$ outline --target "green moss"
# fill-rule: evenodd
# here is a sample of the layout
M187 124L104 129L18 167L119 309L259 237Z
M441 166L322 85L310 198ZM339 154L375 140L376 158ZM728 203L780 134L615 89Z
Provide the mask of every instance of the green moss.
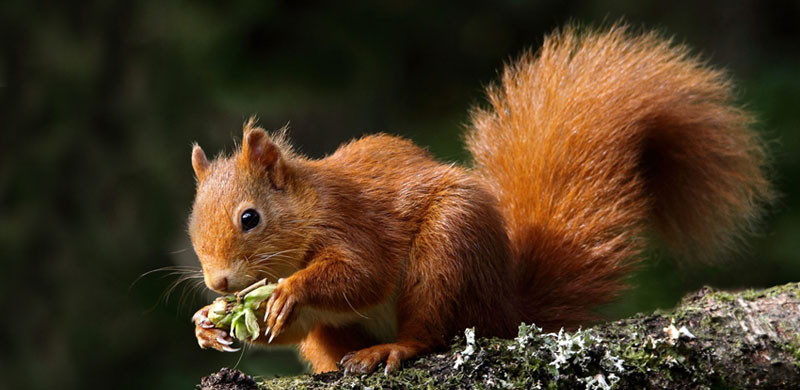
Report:
M708 295L708 297L724 303L728 302L732 302L736 300L737 299L737 295L735 294L723 291L714 291L714 292Z
M794 335L794 338L789 340L787 343L782 346L782 349L789 354L793 358L793 362L791 362L794 366L800 368L800 335Z
M772 298L782 294L788 294L791 296L797 296L800 294L800 290L797 283L789 283L782 285L773 287L766 289L751 289L739 292L736 295L728 293L726 293L734 299L740 297L747 301L752 301L764 298Z
M798 285L793 284L762 291L744 291L737 294L708 290L685 299L682 305L672 311L647 316L643 315L575 332L546 333L534 326L521 325L517 337L511 340L478 338L468 344L465 336L456 338L449 353L425 356L405 363L403 369L387 376L380 373L358 377L343 377L338 373L278 379L260 384L262 389L314 389L326 386L333 388L427 388L431 389L488 388L535 388L540 389L605 388L613 384L628 388L662 387L667 389L678 382L692 388L724 389L747 388L748 373L720 369L722 360L748 360L753 347L740 326L731 326L732 322L741 321L748 311L736 302L740 299L759 299L797 293ZM782 347L787 361L791 359L794 366L800 368L800 335ZM663 330L672 324L677 328L685 326L697 337L685 336L671 339ZM767 318L758 318L765 329L775 324ZM726 341L722 347L710 344L711 339ZM784 330L796 329L796 325L779 323Z

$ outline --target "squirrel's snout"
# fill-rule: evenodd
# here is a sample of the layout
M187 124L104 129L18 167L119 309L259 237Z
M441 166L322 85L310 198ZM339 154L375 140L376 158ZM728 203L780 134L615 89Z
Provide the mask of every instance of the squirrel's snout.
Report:
M228 289L229 282L227 276L215 276L207 279L206 283L209 288L217 292L224 294L229 292Z
M255 281L249 278L244 274L237 272L235 268L222 267L216 268L207 267L204 271L204 280L207 287L212 290L220 294L230 294L250 285Z

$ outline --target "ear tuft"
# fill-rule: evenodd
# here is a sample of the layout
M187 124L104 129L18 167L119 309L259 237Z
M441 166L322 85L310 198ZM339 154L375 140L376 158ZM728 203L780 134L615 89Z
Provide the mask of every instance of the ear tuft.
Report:
M195 143L192 150L192 164L196 177L198 181L202 181L207 175L210 164L204 152L200 146Z
M242 149L241 162L246 165L253 166L259 166L269 171L276 163L280 156L280 152L278 148L270 139L266 132L261 128L257 127L253 127L252 117L245 126L244 139Z

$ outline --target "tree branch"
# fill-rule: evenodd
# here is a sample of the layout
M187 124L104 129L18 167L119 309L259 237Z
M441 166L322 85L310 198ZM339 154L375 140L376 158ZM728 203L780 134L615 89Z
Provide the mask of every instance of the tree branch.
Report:
M402 370L386 377L379 368L376 374L344 378L340 372L275 379L259 383L257 388L268 389L302 388L307 389L330 388L435 388L440 389L491 388L527 389L536 388L638 389L643 388L693 389L700 388L800 388L800 284L789 284L764 290L729 293L706 288L686 298L673 311L637 316L576 332L544 333L532 326L521 326L517 339L472 339L469 329L454 344L448 353L428 355L405 363ZM218 387L202 387L206 389L230 389L225 382Z

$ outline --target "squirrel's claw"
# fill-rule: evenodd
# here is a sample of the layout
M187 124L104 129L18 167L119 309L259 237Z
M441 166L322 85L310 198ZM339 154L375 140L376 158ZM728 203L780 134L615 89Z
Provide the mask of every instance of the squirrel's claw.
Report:
M271 343L274 338L280 335L284 328L290 324L293 318L297 304L297 300L292 292L290 287L287 286L288 280L283 280L276 288L273 292L267 305L265 316L266 330L265 335L269 335L268 342Z
M196 326L195 333L197 340L199 346L203 349L211 348L219 351L230 352L237 352L241 348L234 348L230 347L234 342L233 338L225 331L221 329L217 329L207 316L209 310L207 306L193 315L192 319Z
M221 335L216 338L216 341L222 345L229 346L233 344L233 340L228 336L223 336Z
M212 329L216 327L207 319L205 319L205 320L199 323L198 325L203 328L206 329Z
M348 353L344 356L339 363L340 368L343 369L345 376L352 374L368 374L374 372L380 363L385 363L385 368L383 371L385 375L397 369L401 366L402 360L410 355L407 347L395 344L383 344Z
M197 324L204 319L207 319L208 308L207 307L200 310L193 315L191 319L193 323Z
M343 375L346 376L350 375L351 372L350 367L347 363L355 356L355 352L350 352L343 356L339 363L340 368L343 368Z

